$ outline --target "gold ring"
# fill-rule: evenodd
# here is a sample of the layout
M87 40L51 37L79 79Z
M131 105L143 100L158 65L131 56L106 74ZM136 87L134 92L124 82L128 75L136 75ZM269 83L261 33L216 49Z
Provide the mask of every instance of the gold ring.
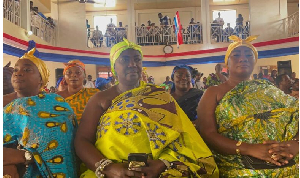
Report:
M275 160L276 154L272 154L271 157L271 159Z
M266 163L270 164L270 162L266 161Z

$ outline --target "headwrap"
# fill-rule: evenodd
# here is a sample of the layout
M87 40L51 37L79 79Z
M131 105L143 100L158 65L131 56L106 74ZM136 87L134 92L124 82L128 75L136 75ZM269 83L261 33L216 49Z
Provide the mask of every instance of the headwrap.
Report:
M111 82L110 78L107 79L99 77L98 79L97 77L95 84L96 88L100 89L100 88L110 82Z
M23 55L19 60L26 59L27 59L34 63L38 69L42 79L43 84L42 82L42 84L41 88L42 90L47 83L48 83L48 78L49 80L50 73L45 63L40 59L35 56L34 55L34 54L36 50L36 48L32 48L32 49Z
M232 51L236 48L241 46L245 46L250 48L253 52L255 56L255 63L256 63L258 58L258 54L257 50L250 42L254 40L258 37L258 35L254 36L250 36L244 40L234 35L233 35L228 38L233 41L235 41L231 43L228 47L225 57L225 62L226 66L228 63L228 59Z
M115 63L117 59L118 59L122 52L128 49L133 49L139 51L143 59L143 54L140 46L132 42L130 42L125 38L123 38L123 41L116 44L111 48L110 54L111 70L114 76L116 76L116 74L114 68Z
M180 66L175 66L171 75L171 79L173 80L174 79L174 75L177 70L180 69L184 68L188 70L190 73L191 75L192 73L192 68L190 66L184 65L178 65Z
M63 75L65 75L65 73L69 68L74 67L78 67L82 69L83 69L84 73L85 71L85 64L83 63L79 60L72 60L67 63L64 63L65 67L63 71Z

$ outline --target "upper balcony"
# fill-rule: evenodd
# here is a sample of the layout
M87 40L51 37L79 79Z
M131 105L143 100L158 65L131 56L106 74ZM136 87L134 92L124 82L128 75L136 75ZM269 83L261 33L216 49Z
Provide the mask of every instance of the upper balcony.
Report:
M39 12L37 7L27 8L29 7L27 3L27 2L22 1L18 0L3 0L3 18L7 19L9 21L13 24L22 28L26 31L27 36L34 35L44 41L48 44L55 46L56 42L56 26L55 26L52 18L50 17L46 17L43 13Z
M269 33L274 33L274 36L265 37L265 35L260 35L267 40L271 40L290 37L299 35L299 13L298 11L283 19L265 22L267 26L261 27L258 19L253 17L250 23L250 11L248 0L234 0L231 4L217 3L201 4L202 3L194 4L191 0L184 1L180 0L171 5L158 0L159 9L148 9L155 7L152 0L146 1L146 0L136 3L131 3L134 7L129 12L127 0L119 0L124 4L119 4L117 9L101 8L96 12L96 8L90 9L91 4L82 4L65 0L56 4L56 8L65 4L73 4L85 6L84 11L78 20L72 17L65 18L57 17L53 20L51 16L56 13L49 13L45 15L37 11L33 8L29 8L29 4L24 7L24 1L12 0L3 0L3 17L13 24L33 33L33 35L51 45L72 48L72 44L77 44L70 39L80 39L78 44L85 44L81 47L76 49L89 49L99 51L108 52L110 47L128 37L133 41L146 48L153 47L157 49L162 45L176 45L177 41L177 37L174 24L168 25L161 25L157 16L158 12L161 12L172 19L176 11L180 12L182 28L181 32L185 46L184 50L195 50L218 47L223 47L228 45L229 41L228 37L232 35L236 35L244 39L251 35L257 35L260 31L256 29L272 28ZM116 16L115 24L123 22L124 27L110 24L103 30L95 29L96 23L94 19L97 16ZM230 10L234 11L234 15L228 19L226 15L222 14ZM242 14L244 18L240 24L236 20L238 14ZM82 25L87 18L92 25L85 27ZM143 25L149 18L154 23ZM214 16L216 12L221 12L221 17ZM56 15L59 16L64 13L61 9ZM190 18L194 18L198 22L191 23ZM223 22L216 21L217 17L223 19ZM127 18L128 14L135 17L131 19ZM28 21L28 26L24 25L24 21ZM64 46L69 41L70 46ZM73 24L78 21L78 26ZM190 6L195 5L195 8ZM106 25L102 22L99 23Z

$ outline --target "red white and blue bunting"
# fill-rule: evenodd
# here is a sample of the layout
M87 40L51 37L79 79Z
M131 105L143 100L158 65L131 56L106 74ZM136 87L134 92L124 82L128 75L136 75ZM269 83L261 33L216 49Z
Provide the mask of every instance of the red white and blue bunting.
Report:
M196 64L216 63L220 63L224 62L225 53L228 48L214 48L216 49L201 50L167 54L163 55L144 55L143 66L148 67L173 66L183 64L189 65ZM57 47L46 45L40 44L36 44L36 47L39 52L39 58L40 58L46 61L61 62L68 62L69 60L78 59L87 64L93 64L106 66L110 66L109 53L100 52L83 50L79 50L67 48ZM257 49L259 58L268 58L291 55L299 54L299 37L293 37L289 38L256 43L254 45ZM27 50L29 44L28 42L14 37L4 33L3 36L3 51L4 53L18 57L21 57Z

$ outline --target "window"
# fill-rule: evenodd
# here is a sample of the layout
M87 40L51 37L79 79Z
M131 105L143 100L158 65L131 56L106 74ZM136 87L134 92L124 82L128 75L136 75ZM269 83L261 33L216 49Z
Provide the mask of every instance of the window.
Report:
M227 27L227 23L230 23L230 27L234 28L236 25L236 10L214 10L213 13L213 19L214 19L218 18L218 14L220 11L220 17L223 18L224 22L223 28L225 29Z
M103 34L103 35L105 34L107 27L107 25L111 23L111 18L112 20L112 22L115 26L117 23L117 16L115 15L110 15L106 16L94 16L94 29L95 27L95 30L97 25L99 29Z

